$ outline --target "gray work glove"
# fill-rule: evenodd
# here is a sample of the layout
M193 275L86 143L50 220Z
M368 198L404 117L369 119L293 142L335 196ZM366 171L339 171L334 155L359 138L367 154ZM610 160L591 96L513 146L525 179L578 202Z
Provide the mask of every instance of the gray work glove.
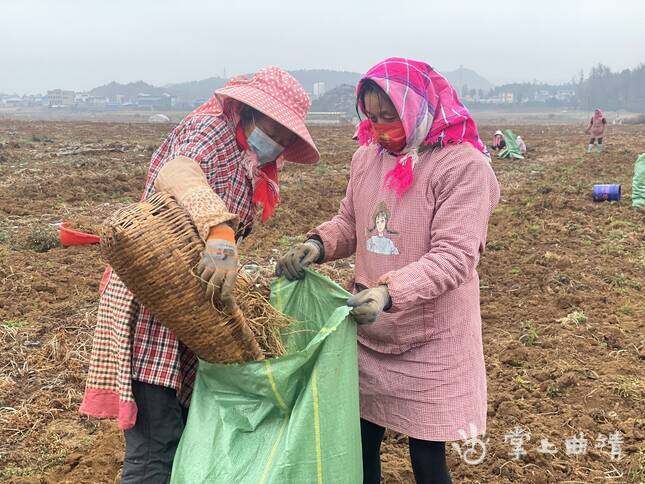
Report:
M304 269L312 263L320 260L323 253L323 247L321 243L314 239L309 239L302 243L298 244L292 247L278 262L276 268L276 274L278 277L283 275L289 280L303 279L304 275Z
M383 311L391 305L391 300L387 285L381 285L374 288L366 289L354 295L347 300L347 305L353 308L351 313L356 319L358 324L367 324L375 322Z
M233 291L235 287L238 265L238 259L237 248L235 244L227 240L219 239L211 239L206 241L205 247L202 253L201 259L197 267L197 271L205 287L207 297L212 301L220 301L226 310L230 311L237 306L234 298Z

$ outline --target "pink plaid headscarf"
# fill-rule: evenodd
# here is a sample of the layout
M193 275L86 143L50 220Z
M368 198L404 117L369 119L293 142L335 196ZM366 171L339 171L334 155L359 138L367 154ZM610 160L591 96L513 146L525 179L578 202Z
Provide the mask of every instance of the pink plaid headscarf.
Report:
M371 79L387 94L397 110L406 134L406 145L399 155L397 166L386 177L386 186L395 190L400 197L413 184L413 171L418 158L418 147L425 145L434 145L442 147L448 144L467 142L489 157L488 151L479 136L476 125L465 106L461 102L456 91L445 78L435 71L426 63L409 59L392 57L376 64L362 77L357 86L357 95L364 80ZM364 145L374 142L370 120L363 120L356 132L360 143ZM364 113L364 106L359 105L359 109Z

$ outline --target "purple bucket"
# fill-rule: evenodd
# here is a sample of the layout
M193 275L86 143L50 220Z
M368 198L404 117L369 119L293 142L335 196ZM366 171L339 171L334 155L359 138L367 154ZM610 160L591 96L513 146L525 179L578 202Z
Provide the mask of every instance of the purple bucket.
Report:
M597 184L593 186L593 199L595 202L610 201L619 201L621 197L621 184Z

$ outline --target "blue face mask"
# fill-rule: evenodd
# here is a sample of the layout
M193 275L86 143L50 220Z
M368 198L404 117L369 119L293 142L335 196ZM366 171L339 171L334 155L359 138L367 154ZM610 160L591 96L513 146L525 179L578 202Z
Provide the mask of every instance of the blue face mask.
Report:
M276 142L259 128L256 125L247 139L249 146L257 156L260 166L273 161L283 152L285 148Z

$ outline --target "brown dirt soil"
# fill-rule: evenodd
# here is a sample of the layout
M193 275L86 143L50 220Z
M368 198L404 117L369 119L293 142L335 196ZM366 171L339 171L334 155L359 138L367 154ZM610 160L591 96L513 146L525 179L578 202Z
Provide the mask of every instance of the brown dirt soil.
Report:
M487 250L479 265L489 397L487 457L481 465L467 465L448 444L449 461L455 482L642 482L645 478L644 331L645 213L630 208L631 178L636 154L644 149L645 126L610 126L604 153L587 155L581 126L517 126L530 148L527 161L492 161L502 187L502 200L491 220ZM82 230L93 231L109 213L138 199L151 153L167 133L168 125L0 121L0 352L0 482L44 483L117 482L122 458L122 438L113 423L91 420L77 414L89 356L103 263L96 246L54 248L42 252L27 235L67 219ZM322 153L322 164L312 168L288 166L283 176L283 203L274 219L254 232L243 244L244 261L257 263L266 269L296 240L335 212L346 185L353 145L348 128L317 128L312 131ZM385 483L413 483L405 436L387 434L383 455ZM592 204L590 194L593 183L622 183L623 202ZM514 461L504 436L518 425L531 432L526 456ZM611 461L607 448L595 448L596 437L619 430L624 437L622 460ZM589 453L578 457L565 454L565 439L581 433L589 440ZM321 270L342 283L351 278L351 259L324 266ZM559 450L553 457L535 452L545 437ZM496 127L483 125L481 132L490 135ZM33 141L45 137L52 142Z

